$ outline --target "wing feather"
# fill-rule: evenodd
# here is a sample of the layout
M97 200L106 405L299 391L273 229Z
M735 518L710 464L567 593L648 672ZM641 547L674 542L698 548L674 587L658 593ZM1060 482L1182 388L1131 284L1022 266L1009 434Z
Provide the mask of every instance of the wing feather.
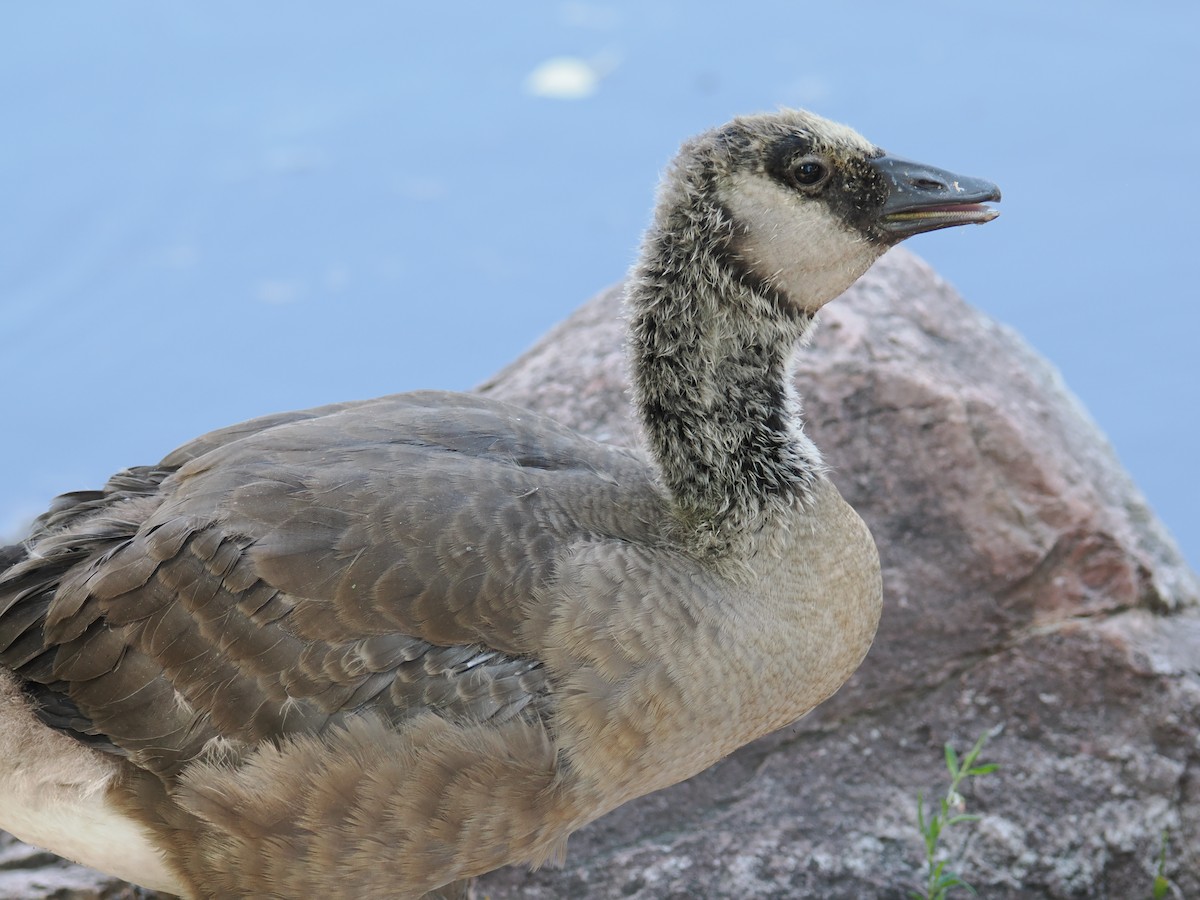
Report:
M45 719L159 773L175 774L213 738L254 743L290 734L315 732L367 710L394 724L430 711L452 719L480 721L544 714L548 686L539 651L559 567L580 543L611 540L654 544L663 514L654 480L642 461L625 451L590 441L549 420L485 397L425 392L262 418L204 436L174 451L159 465L120 472L103 491L69 495L38 521L24 557L0 576L0 661L37 682Z

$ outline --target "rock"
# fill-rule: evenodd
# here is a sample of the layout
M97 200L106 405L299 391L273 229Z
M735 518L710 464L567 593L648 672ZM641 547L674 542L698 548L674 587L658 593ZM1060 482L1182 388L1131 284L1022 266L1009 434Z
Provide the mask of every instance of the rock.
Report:
M965 784L966 808L983 818L948 833L951 866L987 897L1149 897L1165 830L1169 839L1165 869L1179 897L1200 896L1200 613L1196 580L1097 429L1052 369L1011 332L969 308L927 266L903 250L893 250L823 315L813 346L800 353L797 382L806 404L810 433L823 451L836 483L875 533L885 568L885 613L875 645L859 673L829 702L795 725L746 747L695 779L629 804L575 835L563 870L503 870L481 879L476 896L492 898L901 898L920 884L923 847L914 820L917 793L939 797L947 785L941 745L948 740L963 752L984 730L995 732L983 754L1002 768ZM625 393L618 287L589 302L480 390L549 414L595 437L628 445L637 440ZM92 893L13 892L6 877L42 877L45 854L0 867L0 897L111 897L117 883L56 863L52 871L64 878L92 878Z

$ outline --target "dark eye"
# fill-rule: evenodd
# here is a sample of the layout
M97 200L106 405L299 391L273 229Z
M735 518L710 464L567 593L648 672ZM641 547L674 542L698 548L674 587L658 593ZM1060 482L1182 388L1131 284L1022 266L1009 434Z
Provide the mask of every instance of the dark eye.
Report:
M799 186L806 187L813 187L819 184L827 178L829 171L826 165L817 159L805 158L796 162L792 168L792 177Z

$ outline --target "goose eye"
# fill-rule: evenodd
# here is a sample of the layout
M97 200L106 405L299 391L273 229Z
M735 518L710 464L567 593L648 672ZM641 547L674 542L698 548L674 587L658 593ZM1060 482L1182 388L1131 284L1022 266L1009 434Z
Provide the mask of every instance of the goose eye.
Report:
M799 186L811 188L819 184L825 180L829 173L827 166L818 160L810 159L802 159L792 167L792 177Z

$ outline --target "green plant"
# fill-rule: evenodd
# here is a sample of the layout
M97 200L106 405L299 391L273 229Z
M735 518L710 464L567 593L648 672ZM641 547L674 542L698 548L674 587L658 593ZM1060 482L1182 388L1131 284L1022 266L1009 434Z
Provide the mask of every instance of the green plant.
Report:
M1165 877L1165 871L1168 843L1168 831L1164 828L1161 838L1161 847L1158 864L1152 890L1152 900L1163 900L1166 896L1171 887L1170 881Z
M974 889L956 874L946 869L946 859L936 860L940 840L948 829L956 825L977 821L979 816L960 812L966 807L959 790L965 779L993 772L999 767L995 764L976 764L979 755L992 732L984 732L960 761L951 743L946 743L944 749L946 766L951 778L949 788L937 807L931 804L927 816L923 793L918 794L917 823L923 837L926 851L926 882L924 892L910 892L910 896L916 900L944 900L952 889L960 886L974 894Z

